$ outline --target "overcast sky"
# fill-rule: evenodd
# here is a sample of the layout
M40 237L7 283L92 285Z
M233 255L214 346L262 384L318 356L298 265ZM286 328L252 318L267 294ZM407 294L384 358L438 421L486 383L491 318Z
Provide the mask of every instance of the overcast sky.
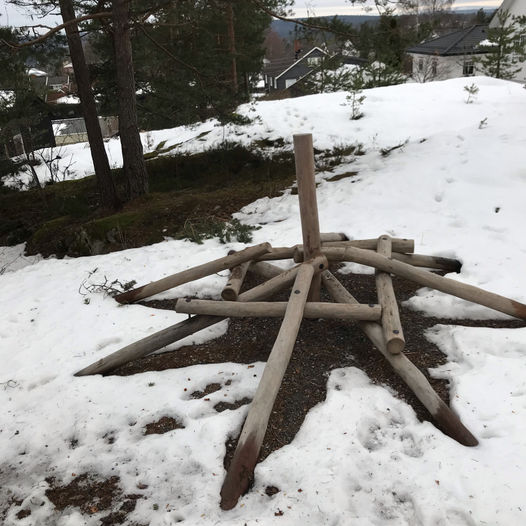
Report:
M297 16L305 16L308 14L319 16L339 14L364 14L363 7L353 7L350 3L343 0L296 0L295 5L295 12ZM494 9L500 5L500 0L456 0L454 4L454 8L478 8L483 7L489 9ZM374 11L370 14L376 14Z
M296 0L295 5L295 12L296 16L305 16L308 14L319 16L339 14L362 14L364 10L360 7L354 7L344 0ZM7 4L6 0L0 0L0 25L10 25L14 26L27 25L38 23L42 23L42 21L32 21L28 14L27 10L20 9ZM498 0L456 0L454 5L456 8L467 7L484 7L490 9L497 7L501 2ZM44 22L51 26L53 19L49 18Z

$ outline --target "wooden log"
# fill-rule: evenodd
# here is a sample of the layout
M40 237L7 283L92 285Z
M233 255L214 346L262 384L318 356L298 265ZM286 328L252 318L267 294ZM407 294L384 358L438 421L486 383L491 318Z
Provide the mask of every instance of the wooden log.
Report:
M337 257L333 257L334 260L352 261L373 267L379 270L395 274L415 282L423 286L432 288L487 307L526 321L526 305L494 293L489 292L474 286L458 282L454 280L440 276L429 271L423 270L402 262L393 260L371 251L352 247L332 249L334 252L338 252Z
M278 260L285 259L293 259L294 251L297 245L290 247L275 247L269 252L258 257L257 260L260 261Z
M268 243L262 243L235 253L180 272L140 287L115 296L115 299L120 303L131 303L154 295L164 291L178 286L236 266L246 261L257 258L258 256L270 251L272 246Z
M418 267L422 267L459 273L462 265L459 260L436 256L432 256L417 254L409 254L397 252L392 252L391 259L399 261ZM346 246L330 246L322 245L322 253L330 260L341 260L341 253L337 250L333 249L344 248ZM296 263L301 263L303 256L302 245L297 245L294 251L293 258Z
M459 273L463 264L459 261L460 260L436 256L432 256L417 254L405 254L396 252L392 252L391 258L417 267L422 267Z
M344 241L348 240L348 237L343 233L320 233L320 241L323 243L327 242Z
M477 446L478 442L471 432L464 426L458 417L437 394L421 371L406 357L404 353L392 354L387 350L381 324L374 322L358 322L359 326L377 349L381 352L396 372L414 393L430 413L442 430L449 436L465 446ZM321 276L324 284L334 301L341 303L347 302L353 304L358 302L329 271L324 271Z
M308 260L321 254L321 244L316 195L316 189L314 165L314 154L312 138L312 134L297 134L293 136L298 193L301 223L303 243L305 254L304 260ZM308 301L320 301L321 276L317 273L312 281Z
M246 261L237 266L232 268L230 276L228 281L221 293L222 299L229 301L237 301L241 287L249 267L252 261Z
M76 373L75 376L84 376L98 374L105 374L118 367L136 359L146 356L168 345L219 322L227 318L212 316L195 316L159 331L140 340L124 347L84 368ZM255 301L268 299L281 290L285 289L293 283L299 269L299 265L282 273L279 268L275 267L278 274L273 278L239 295L238 301Z
M236 505L239 498L248 488L250 483L267 427L270 414L289 362L303 316L304 309L314 272L313 266L304 263L298 272L279 333L270 354L261 379L251 404L230 466L221 490L221 508L225 510L231 509Z
M197 314L230 317L283 317L286 311L287 302L250 302L201 300L188 298L180 298L177 303L175 310L180 313ZM380 305L370 304L358 304L354 305L317 302L308 302L304 311L304 318L316 319L321 318L377 321L381 319L382 310Z
M291 247L273 247L270 252L262 255L258 258L258 261L267 261L285 259L293 259L294 251L297 245L295 245ZM323 233L319 235L322 244L334 242L339 242L347 240L346 234L341 233ZM360 246L359 242L356 246Z
M284 269L272 264L265 262L252 262L249 267L248 272L268 280L284 272Z
M427 256L401 253L397 252L392 252L392 259L403 261L416 266L424 266L430 268L430 264L437 264L433 268L447 270L455 270L459 268L460 263L456 260L450 260L446 258L436 258L432 256ZM322 245L321 252L326 256L328 260L345 261L341 259L341 249L353 246L348 243L353 243L352 241L342 245L333 246L332 244L326 245ZM303 245L295 245L292 258L297 263L302 263L304 256ZM377 239L374 244L364 243L365 247L364 250L377 250ZM361 242L357 241L358 244L362 244ZM355 248L361 248L358 246Z
M336 241L332 242L324 242L323 247L353 247L372 250L377 250L377 239L364 239L362 240ZM402 253L414 253L414 240L402 238L392 238L392 251Z
M375 278L379 303L382 309L381 323L383 330L387 349L390 353L395 354L400 353L403 349L405 345L405 341L398 308L391 277L389 273L377 270ZM386 257L391 257L391 238L385 234L378 239L377 252Z

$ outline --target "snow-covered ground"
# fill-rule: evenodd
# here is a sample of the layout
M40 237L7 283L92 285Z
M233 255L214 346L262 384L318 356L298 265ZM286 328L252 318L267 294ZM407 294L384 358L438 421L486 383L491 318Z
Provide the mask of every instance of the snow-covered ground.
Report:
M426 335L446 353L449 362L431 373L449 380L454 409L481 443L475 449L461 446L427 423L419 423L412 409L383 386L373 385L362 371L352 367L333 371L328 381L328 399L311 410L295 440L257 466L255 486L233 511L223 512L218 507L226 439L238 432L248 407L216 413L212 407L219 401L235 401L254 393L264 365L216 364L123 377L72 377L76 371L123 346L186 318L171 311L155 311L138 305L118 306L113 299L85 291L87 286L115 279L145 283L221 256L241 244L222 245L211 239L201 245L179 240L90 258L20 260L21 247L0 250L0 357L0 403L4 412L0 427L0 508L11 497L23 499L22 507L12 507L5 525L97 525L102 514L83 515L71 507L58 514L45 496L47 475L67 484L79 473L92 472L104 477L118 475L124 492L143 494L129 520L141 524L268 525L272 524L335 525L518 526L526 523L526 329L487 329L439 325ZM351 122L343 93L245 105L238 111L255 119L252 125L219 127L212 121L200 125L150 133L151 150L164 139L178 151L197 151L227 139L248 144L262 137L291 141L292 133L313 132L316 148L323 149L360 142L368 153L317 177L321 231L342 231L355 238L375 237L382 233L416 239L416 252L456 257L465 263L458 279L526 303L526 253L524 192L526 185L526 91L518 84L476 77L480 91L474 104L465 104L464 79L367 90L363 119ZM254 243L269 241L277 247L301 241L297 198L288 191L278 198L262 198L236 214L244 222L264 225L254 233ZM504 316L423 288L408 304L426 313L452 317L495 318ZM215 275L162 294L165 298L189 294L218 295L227 277ZM144 436L144 425L163 416L177 417L186 427L161 435ZM89 151L83 144L65 147L74 157L76 178L90 172ZM205 399L194 400L188 394L216 381L223 387ZM226 330L225 322L183 342L205 340ZM117 140L106 143L116 164L120 163ZM329 183L329 176L356 170L358 175ZM267 484L282 490L270 498L264 492ZM384 157L379 150L408 142ZM20 509L32 510L24 520L15 518Z

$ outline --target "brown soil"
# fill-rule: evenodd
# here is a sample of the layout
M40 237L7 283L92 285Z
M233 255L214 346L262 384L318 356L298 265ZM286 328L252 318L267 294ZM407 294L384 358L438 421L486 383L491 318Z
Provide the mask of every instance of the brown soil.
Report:
M185 426L174 418L166 416L164 416L157 421L158 422L153 422L146 425L144 435L157 434L163 434L170 431L177 429L184 429Z
M98 479L92 475L85 473L75 477L69 484L60 485L52 478L45 479L51 487L46 491L46 496L53 504L57 510L61 511L69 506L78 507L83 514L91 515L106 510L114 510L100 519L100 525L111 526L125 523L127 514L135 509L136 501L143 497L138 494L123 495L119 485L119 477L114 476L108 479Z

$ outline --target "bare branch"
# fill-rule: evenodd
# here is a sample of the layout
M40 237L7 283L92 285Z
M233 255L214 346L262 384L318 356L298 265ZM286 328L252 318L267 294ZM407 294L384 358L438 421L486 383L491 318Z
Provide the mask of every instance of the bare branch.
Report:
M37 38L26 42L21 43L17 43L9 42L2 40L3 44L8 46L13 49L18 49L31 46L42 42L54 34L59 32L63 29L69 26L77 24L84 21L97 19L101 19L111 17L111 12L100 12L95 14L85 15L81 16L54 27L44 34Z

